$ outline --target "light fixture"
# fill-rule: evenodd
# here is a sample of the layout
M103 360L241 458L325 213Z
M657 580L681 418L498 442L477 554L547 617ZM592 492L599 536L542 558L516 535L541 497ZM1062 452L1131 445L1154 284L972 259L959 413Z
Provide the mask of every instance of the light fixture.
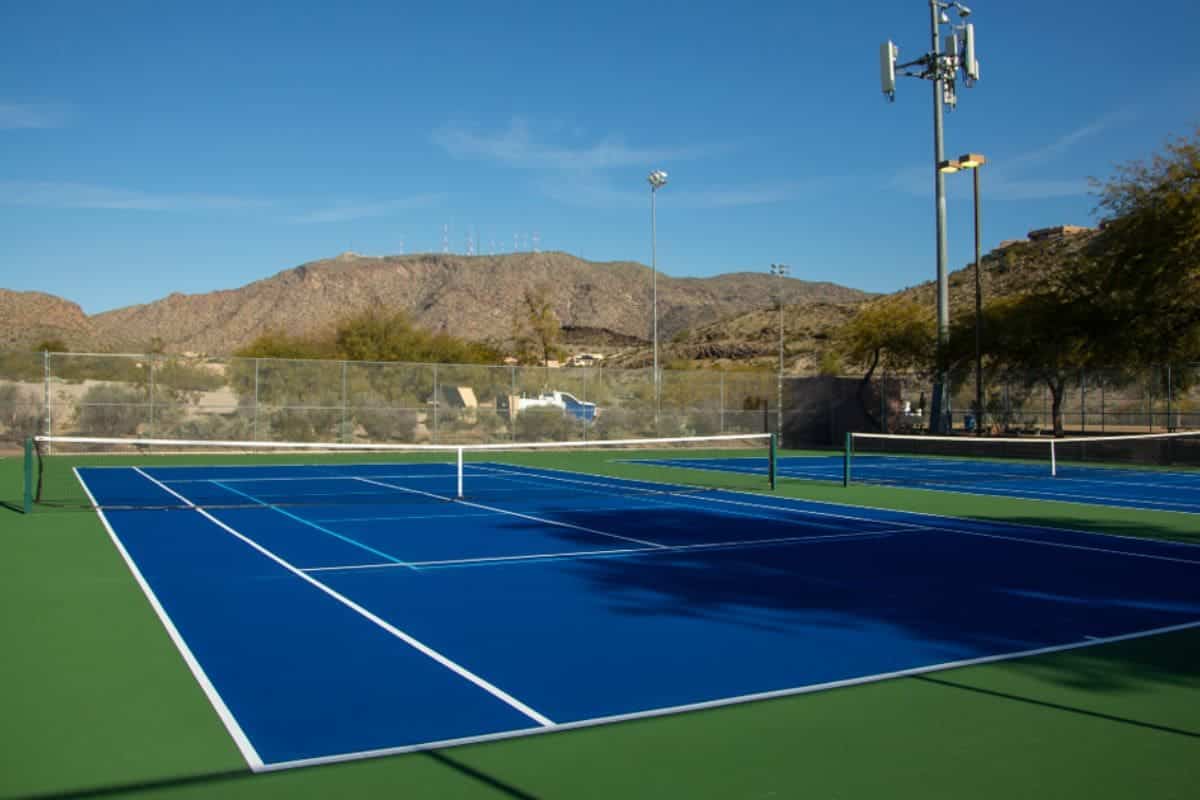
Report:
M962 155L958 159L958 164L960 169L974 169L986 163L986 158L982 154L972 153Z
M943 160L937 164L938 171L945 174L951 174L959 171L965 166L957 160Z

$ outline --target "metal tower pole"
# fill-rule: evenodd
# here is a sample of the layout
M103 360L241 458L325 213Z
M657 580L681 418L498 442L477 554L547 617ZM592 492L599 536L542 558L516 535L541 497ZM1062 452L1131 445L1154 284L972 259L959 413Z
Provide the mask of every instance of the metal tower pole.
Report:
M936 373L931 404L930 428L933 433L946 432L944 416L947 405L946 367L945 363L949 326L946 217L946 205L944 176L937 166L944 160L943 119L944 82L941 65L940 21L941 10L939 0L930 0L932 50L934 77L933 83L934 127L934 160L937 252L937 311L936 315L937 333Z

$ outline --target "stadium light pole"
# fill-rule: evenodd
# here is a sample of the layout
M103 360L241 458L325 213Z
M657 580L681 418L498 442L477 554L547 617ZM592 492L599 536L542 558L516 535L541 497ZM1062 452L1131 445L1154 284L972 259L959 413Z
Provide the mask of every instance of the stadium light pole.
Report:
M651 201L652 266L652 315L653 369L655 392L656 424L656 433L658 425L660 394L658 330L657 297L656 240L656 191L667 184L669 174L662 170L654 170L649 175L647 179L650 185Z
M982 291L981 284L981 218L979 169L988 162L984 155L976 153L967 153L954 160L944 160L938 164L939 173L950 174L964 170L970 170L973 174L975 260L974 265L975 301L974 331L975 337L975 402L976 436L982 436L983 409L981 326Z
M770 273L779 278L777 289L777 301L779 305L779 365L777 381L777 437L781 437L783 432L783 376L785 363L784 356L784 318L783 295L783 278L789 274L791 268L785 264L770 264Z

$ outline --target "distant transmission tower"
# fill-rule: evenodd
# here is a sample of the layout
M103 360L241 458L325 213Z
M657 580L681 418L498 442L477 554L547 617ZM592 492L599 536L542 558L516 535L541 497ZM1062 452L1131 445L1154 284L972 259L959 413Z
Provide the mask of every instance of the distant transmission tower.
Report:
M442 254L449 254L449 226L444 223L442 234Z
M514 232L513 237L513 253L519 252L519 234Z
M400 237L399 244L399 254L402 255L404 254L404 239Z
M466 237L466 252L468 256L475 256L475 246L472 232L469 228L465 235Z
M536 230L532 235L532 249L534 253L540 253L540 235Z

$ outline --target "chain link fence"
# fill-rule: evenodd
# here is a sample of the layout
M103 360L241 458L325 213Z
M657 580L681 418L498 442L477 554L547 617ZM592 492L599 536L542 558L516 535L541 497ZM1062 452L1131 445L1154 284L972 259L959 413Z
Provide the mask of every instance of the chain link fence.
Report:
M253 441L436 443L450 444L635 438L639 437L763 432L777 387L777 375L765 372L663 371L656 387L652 370L391 363L255 358L201 358L156 354L0 353L0 438L10 449L31 434Z
M328 442L463 443L605 439L777 431L781 416L785 446L839 446L846 431L922 432L929 430L931 376L877 374L866 382L860 377L787 377L783 382L783 415L777 407L778 377L774 372L664 370L656 387L652 369L561 368L237 358L199 358L154 354L100 354L0 352L0 444L11 450L32 434L150 437L187 439ZM1200 428L1200 364L1124 370L1080 371L1056 374L987 376L982 419L976 413L973 374L952 376L949 417L952 432L1027 435L1052 434L1056 407L1067 435L1154 432Z

